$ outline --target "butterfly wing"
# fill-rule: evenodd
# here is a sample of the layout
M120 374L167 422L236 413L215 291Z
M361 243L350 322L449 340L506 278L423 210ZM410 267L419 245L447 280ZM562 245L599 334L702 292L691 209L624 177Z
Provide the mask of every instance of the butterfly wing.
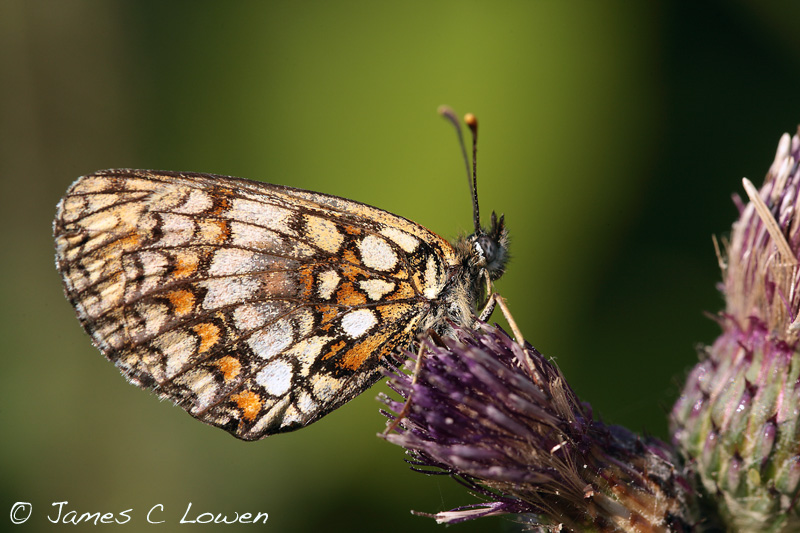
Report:
M451 244L424 228L396 215L342 198L236 178L202 174L110 169L77 179L59 204L54 225L57 267L63 277L66 294L94 343L130 381L171 400L202 421L223 428L240 439L251 440L305 426L352 399L380 378L380 366L395 364L394 352L412 341L421 321L442 291L456 259Z

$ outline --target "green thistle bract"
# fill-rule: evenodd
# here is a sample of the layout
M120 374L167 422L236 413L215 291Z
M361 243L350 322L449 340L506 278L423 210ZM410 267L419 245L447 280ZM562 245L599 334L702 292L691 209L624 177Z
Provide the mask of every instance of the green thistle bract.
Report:
M749 203L740 207L740 218L734 225L722 264L726 310L717 318L723 330L720 337L703 352L701 362L691 371L684 389L672 412L671 422L674 440L730 531L755 532L800 531L800 514L797 501L800 476L800 450L798 420L800 412L800 353L798 349L800 329L800 271L797 252L800 248L800 220L797 213L800 196L800 174L797 163L800 152L800 137L787 135L781 139L775 159L759 192L745 179Z

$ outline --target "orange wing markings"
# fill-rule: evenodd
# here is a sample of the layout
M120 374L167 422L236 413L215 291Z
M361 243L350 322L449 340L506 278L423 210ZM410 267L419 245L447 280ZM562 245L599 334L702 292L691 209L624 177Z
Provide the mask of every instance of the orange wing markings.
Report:
M225 355L213 363L219 368L223 375L223 379L227 382L232 380L239 376L242 369L242 365L238 359L229 355Z
M184 289L177 289L167 293L166 296L172 305L174 312L179 316L187 315L194 309L195 303L195 296L191 291Z
M198 348L198 354L202 354L210 350L214 345L218 343L222 336L222 332L220 327L210 322L203 322L193 326L193 331L197 334L200 339L200 344Z
M334 301L339 305L350 307L361 305L366 303L366 296L351 283L347 282L340 285L339 289L336 292Z
M175 261L175 266L172 275L173 279L178 280L189 277L198 271L198 268L200 264L200 258L197 254L181 253L176 256Z
M259 395L250 390L245 390L230 396L230 397L237 405L242 412L242 417L246 420L251 422L255 420L261 411L263 403Z
M323 355L321 357L322 360L326 360L332 358L346 346L346 342L342 340L338 341L338 342L331 344L327 352Z
M374 333L368 336L345 353L338 362L339 366L351 371L356 372L360 370L366 360L370 358L382 358L387 350L387 348L382 346L392 335L392 331L385 329L379 333Z

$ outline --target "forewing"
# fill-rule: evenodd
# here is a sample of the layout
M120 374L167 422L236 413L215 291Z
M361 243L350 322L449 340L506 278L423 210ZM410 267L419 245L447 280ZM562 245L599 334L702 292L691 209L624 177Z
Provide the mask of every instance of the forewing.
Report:
M305 426L346 402L380 378L380 366L393 364L396 348L409 345L420 322L446 284L448 269L455 263L454 252L446 241L411 221L356 202L327 195L222 176L130 170L108 170L77 179L59 204L54 225L57 267L64 279L65 291L82 324L100 350L132 382L173 401L200 420L222 428L243 439L251 440Z

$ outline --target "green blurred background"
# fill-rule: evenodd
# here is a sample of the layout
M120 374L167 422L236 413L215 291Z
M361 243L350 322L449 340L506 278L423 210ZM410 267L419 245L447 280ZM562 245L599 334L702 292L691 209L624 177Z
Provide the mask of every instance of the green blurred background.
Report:
M667 439L666 415L695 356L695 343L712 342L718 328L702 314L723 304L715 288L719 275L710 235L726 233L736 213L730 198L744 175L759 183L771 161L780 135L800 123L800 40L796 34L797 4L742 2L311 2L3 1L0 5L0 170L1 276L0 529L11 527L7 515L14 501L33 502L34 518L14 531L65 529L47 522L52 502L69 500L69 510L113 512L134 509L127 526L98 526L92 530L172 531L190 501L194 512L268 512L271 531L442 531L431 519L410 516L409 509L434 512L477 501L451 480L409 472L402 450L374 437L384 426L374 398L383 384L305 430L250 444L238 441L131 386L91 346L63 295L53 264L51 225L55 203L75 177L101 168L130 167L211 172L241 176L354 198L408 217L449 238L470 228L470 206L455 135L435 111L440 103L477 114L481 122L479 185L485 221L492 208L504 213L512 234L512 264L499 285L526 337L561 366L574 388L607 421ZM496 519L454 527L453 531L509 530L510 522ZM163 526L147 525L144 514L155 504L164 504ZM211 530L215 527L182 525L180 531ZM226 526L225 531L260 529L252 526Z

